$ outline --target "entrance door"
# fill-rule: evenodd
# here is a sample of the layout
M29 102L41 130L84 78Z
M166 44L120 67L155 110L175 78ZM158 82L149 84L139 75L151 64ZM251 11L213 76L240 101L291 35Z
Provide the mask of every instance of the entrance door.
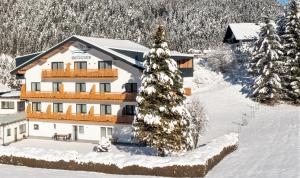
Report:
M74 141L78 140L78 126L75 126L74 124L73 129L73 139Z
M17 134L17 128L14 129L15 141L17 141L17 136L18 132Z

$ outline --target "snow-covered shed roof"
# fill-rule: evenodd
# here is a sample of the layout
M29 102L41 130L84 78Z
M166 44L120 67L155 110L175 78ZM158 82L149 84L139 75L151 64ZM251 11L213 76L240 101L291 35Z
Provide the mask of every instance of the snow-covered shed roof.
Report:
M10 114L0 115L0 125L6 125L17 122L25 120L25 113L23 112L18 112L20 113Z
M78 41L84 43L97 49L116 58L124 61L129 64L142 69L143 65L142 61L137 59L136 56L141 56L140 53L149 52L149 49L146 47L137 43L127 40L106 39L104 38L89 37L74 35L52 47L46 51L36 53L25 56L22 56L27 59L21 64L17 66L15 69L10 72L13 73L18 73L19 70L26 67L48 55L50 53L56 50L63 45L71 42ZM178 56L182 57L180 58L174 60L179 60L183 57L191 57L193 55L176 52L171 52L171 56ZM138 55L129 55L130 50L132 52L139 53ZM34 56L30 59L27 57L31 55Z
M4 93L10 92L11 90L9 87L2 84L0 84L0 95Z
M0 95L0 98L19 98L20 96L20 91L17 91L13 90L11 91Z
M231 43L229 42L233 43L237 41L251 41L257 39L259 35L260 31L260 25L253 23L230 23L226 31L226 36L225 34L224 42Z

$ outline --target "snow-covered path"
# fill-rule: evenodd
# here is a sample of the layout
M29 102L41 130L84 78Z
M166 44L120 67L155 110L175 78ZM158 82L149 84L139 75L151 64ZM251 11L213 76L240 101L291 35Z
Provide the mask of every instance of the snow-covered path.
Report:
M299 144L300 140L299 134L300 122L300 107L284 105L280 105L272 107L256 104L248 99L238 91L241 89L239 85L233 86L227 83L222 83L213 87L209 90L196 93L192 96L199 98L204 104L210 118L210 127L208 132L201 141L204 143L217 136L233 131L239 131L238 123L242 123L242 118L246 119L248 124L240 127L240 144L238 150L229 155L208 173L207 178L237 178L241 177L246 178L292 178L300 177L300 148Z

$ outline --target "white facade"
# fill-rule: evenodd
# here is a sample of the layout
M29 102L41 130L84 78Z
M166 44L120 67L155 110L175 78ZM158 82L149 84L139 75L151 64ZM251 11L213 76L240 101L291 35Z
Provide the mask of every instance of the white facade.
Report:
M8 145L8 144L22 139L27 137L28 135L28 125L26 120L20 120L22 121L18 121L10 123L0 125L0 144L3 145Z
M2 98L0 95L0 115L11 114L12 114L19 112L24 111L25 107L25 105L24 101L20 101L20 99L18 98Z
M95 49L91 48L85 53L76 53L76 51L80 51L83 45L78 42L74 42L68 49L55 54L48 58L46 62L38 64L27 70L24 76L25 77L26 91L31 91L31 82L40 82L40 92L52 92L53 82L61 82L64 86L64 92L75 92L75 87L76 83L85 83L86 87L86 92L90 92L94 84L96 88L96 92L100 92L100 83L110 83L111 92L125 92L125 83L136 83L138 88L140 85L140 78L142 74L141 70L121 60L117 60ZM29 137L45 137L50 138L54 136L54 134L72 134L72 139L75 140L98 141L102 136L100 132L101 127L109 127L113 129L113 133L112 137L116 137L123 142L130 142L131 137L131 125L121 124L102 123L76 122L70 123L67 121L29 119ZM74 62L79 61L87 62L87 69L98 69L98 61L112 61L112 68L118 70L118 78L109 80L105 79L90 79L82 78L66 79L62 78L58 79L42 79L42 70L50 70L53 62L64 62L64 70L69 62L72 71L74 68ZM26 102L26 107L29 103L36 102L41 102L41 112L46 112L48 105L51 105L53 110L53 103L63 103L63 113L66 113L69 106L72 105L72 113L76 115L76 104L86 104L86 111L88 112L93 105L95 115L100 115L100 104L107 104L111 105L111 115L115 115L120 116L124 107L127 105L136 105L136 102L127 102L105 101L105 102L94 100L96 101L82 100L36 99L31 99ZM81 125L84 129L84 133L74 133L74 126L78 126L78 132Z
M46 138L50 138L57 134L63 134L67 135L70 134L72 135L71 140L75 141L89 141L98 143L98 142L102 137L117 138L119 142L132 142L132 130L131 125L121 124L98 123L92 122L83 122L61 121L56 121L52 120L44 121L38 121L31 120L29 123L29 133L30 137ZM101 129L105 129L105 133L101 132Z

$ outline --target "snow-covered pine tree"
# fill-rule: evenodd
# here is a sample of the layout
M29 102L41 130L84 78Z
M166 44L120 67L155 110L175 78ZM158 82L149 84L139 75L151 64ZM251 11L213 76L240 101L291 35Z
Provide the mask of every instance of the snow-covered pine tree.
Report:
M256 59L257 61L254 66L255 68L255 79L254 83L252 87L252 91L251 95L254 100L264 103L269 104L273 104L280 98L280 94L282 90L281 80L279 76L280 70L280 65L282 65L281 59L282 53L282 47L280 43L280 39L276 32L276 27L275 22L266 17L265 24L261 28L261 33L255 48L256 49L253 54L253 59Z
M17 80L15 75L11 75L10 72L10 71L14 69L15 67L14 59L9 55L4 54L0 54L0 83L5 85L9 87L14 89L18 89L19 88L19 84L18 80Z
M145 54L144 69L142 77L141 86L139 90L139 95L137 98L137 116L133 124L135 136L140 140L155 148L160 156L165 156L174 153L188 150L192 148L193 146L190 129L190 123L191 117L189 112L184 106L183 102L185 98L184 94L182 77L181 77L180 72L177 67L177 63L170 57L170 52L165 37L165 32L164 28L161 24L158 28L154 37L154 42L153 47L148 54Z
M284 93L283 98L299 104L300 102L300 1L291 0L289 4L289 8L286 16L285 23L285 31L283 35L283 43L285 55L284 56L285 68L285 72L283 76L284 82Z

